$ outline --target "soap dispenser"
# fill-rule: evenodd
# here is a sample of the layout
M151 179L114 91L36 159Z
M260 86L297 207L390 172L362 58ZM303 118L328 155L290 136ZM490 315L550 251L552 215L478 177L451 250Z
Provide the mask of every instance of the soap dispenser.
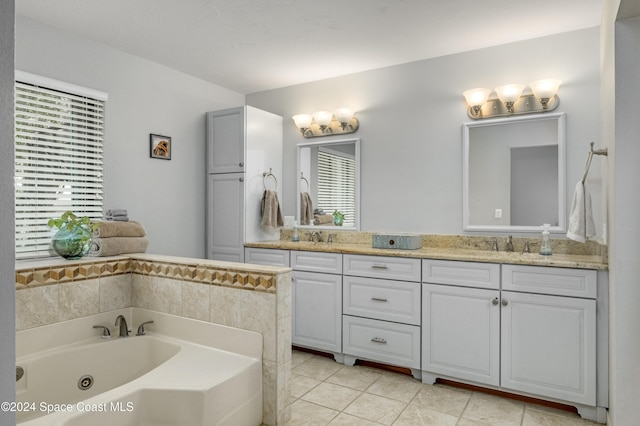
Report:
M296 221L294 221L293 232L291 240L293 242L299 242L298 227L298 222Z
M540 250L538 254L547 256L552 254L550 242L550 234L549 230L550 224L543 224L542 241L540 246Z

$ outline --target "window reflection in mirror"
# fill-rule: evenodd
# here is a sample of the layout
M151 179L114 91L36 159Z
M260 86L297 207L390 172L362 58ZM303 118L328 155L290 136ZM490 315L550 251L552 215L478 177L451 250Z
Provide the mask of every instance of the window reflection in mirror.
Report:
M327 227L339 229L359 229L359 139L328 141L304 143L298 145L298 175L297 219L300 226ZM342 217L342 223L338 225L341 219L335 219L335 216ZM338 211L341 215L333 215Z
M565 221L564 114L539 114L522 117L480 121L463 124L464 158L463 179L464 230L481 230L539 232L542 223L550 223L554 232L565 232Z

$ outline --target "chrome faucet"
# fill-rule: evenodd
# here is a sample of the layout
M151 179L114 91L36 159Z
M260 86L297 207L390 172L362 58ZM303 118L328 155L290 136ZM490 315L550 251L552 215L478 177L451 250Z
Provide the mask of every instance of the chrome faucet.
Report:
M119 315L116 319L115 324L115 326L119 326L119 337L128 337L129 333L129 332L126 320L124 316L123 315Z
M512 235L509 235L508 238L506 245L506 251L509 252L513 252L514 250L513 242L512 239Z
M310 233L309 238L309 242L322 242L322 232L320 231L314 231Z

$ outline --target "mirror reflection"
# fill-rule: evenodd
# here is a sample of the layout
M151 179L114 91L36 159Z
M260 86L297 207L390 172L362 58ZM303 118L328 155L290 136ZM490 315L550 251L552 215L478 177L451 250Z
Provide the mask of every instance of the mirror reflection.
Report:
M360 139L350 139L304 143L298 145L298 175L297 220L300 227L324 227L356 230L359 229L359 174L360 166L359 145Z
M464 160L463 175L463 206L464 216L463 225L465 230L487 230L521 232L539 232L543 223L551 224L551 231L565 232L564 113L473 122L463 124Z

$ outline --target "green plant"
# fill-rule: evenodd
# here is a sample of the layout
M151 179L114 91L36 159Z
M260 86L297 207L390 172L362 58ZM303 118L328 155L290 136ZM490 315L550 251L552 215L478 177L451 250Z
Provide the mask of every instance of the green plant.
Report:
M99 224L91 222L90 218L86 216L79 218L71 211L66 211L58 218L50 219L48 222L48 226L52 228L55 227L59 229L65 229L70 232L75 230L77 228L83 228L91 233L99 227Z
M344 221L344 214L341 212L337 210L334 210L333 215L333 221L335 225L341 226Z

